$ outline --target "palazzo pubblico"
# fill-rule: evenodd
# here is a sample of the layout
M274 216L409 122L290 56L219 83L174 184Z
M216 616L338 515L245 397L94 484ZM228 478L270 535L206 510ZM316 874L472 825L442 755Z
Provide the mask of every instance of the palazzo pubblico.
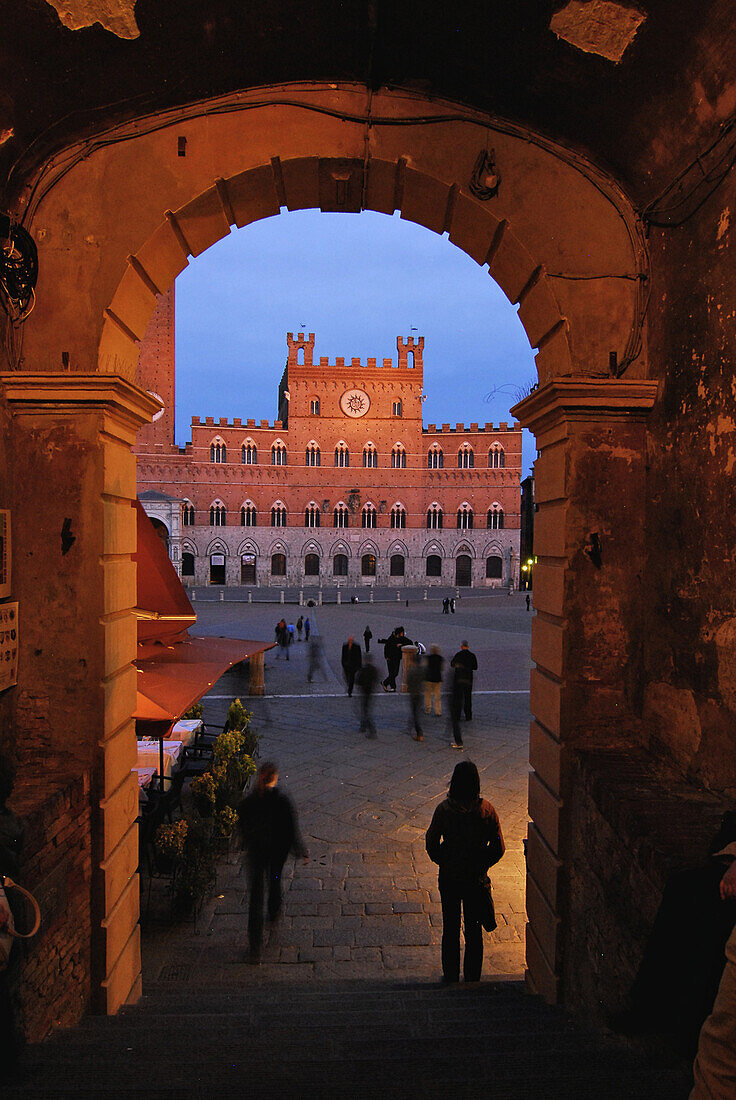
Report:
M160 300L143 342L136 382L163 402L155 423L140 430L137 442L139 498L167 543L173 561L185 584L288 586L518 586L519 575L521 428L519 424L422 425L424 337L397 340L398 359L314 359L315 334L287 334L288 357L279 388L277 420L192 418L190 443L181 448L174 443L174 290Z

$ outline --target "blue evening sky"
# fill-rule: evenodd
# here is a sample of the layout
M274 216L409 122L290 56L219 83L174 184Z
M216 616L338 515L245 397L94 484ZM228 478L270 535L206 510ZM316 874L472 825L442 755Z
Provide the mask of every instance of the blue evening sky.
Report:
M281 214L236 231L195 259L176 281L176 431L178 443L189 441L191 415L276 419L278 385L286 360L286 331L315 332L315 358L396 358L396 336L424 335L424 423L510 422L509 409L536 379L533 353L516 311L487 272L447 240L409 221L370 212L354 215L302 211ZM524 431L523 476L534 459L533 437Z

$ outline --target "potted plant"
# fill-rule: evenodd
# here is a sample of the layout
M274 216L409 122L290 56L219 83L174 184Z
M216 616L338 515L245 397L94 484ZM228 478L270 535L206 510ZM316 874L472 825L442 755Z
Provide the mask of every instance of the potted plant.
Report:
M154 848L157 870L162 874L169 874L173 873L183 854L188 832L188 822L183 819L171 824L163 824L159 826L154 839Z
M212 839L212 822L200 817L193 817L189 823L181 857L177 865L173 881L173 894L174 908L180 912L187 912L197 908L214 885L216 877L215 861L216 854Z
M213 771L206 771L200 776L193 778L190 783L190 791L195 808L202 817L209 818L213 816L220 794L221 778Z

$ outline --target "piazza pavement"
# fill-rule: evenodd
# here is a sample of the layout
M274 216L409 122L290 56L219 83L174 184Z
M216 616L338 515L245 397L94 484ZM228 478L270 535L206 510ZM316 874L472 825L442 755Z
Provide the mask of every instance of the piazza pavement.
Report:
M267 932L261 967L247 966L247 888L241 853L234 849L219 866L217 891L198 917L196 930L189 921L171 927L151 920L143 936L144 980L185 981L193 971L212 985L311 980L436 980L440 974L441 913L436 868L425 853L424 835L436 805L444 798L454 765L463 757L478 764L482 793L497 807L507 852L491 874L499 929L485 936L484 979L520 978L524 969L524 840L527 828L528 716L531 619L523 594L502 592L459 599L455 615L441 615L441 599L360 603L301 608L296 604L196 601L196 634L269 640L282 613L289 623L308 613L323 651L323 668L307 683L307 645L295 642L286 662L274 648L265 655L265 696L247 698L247 674L240 670L228 671L205 699L205 721L221 727L231 699L239 695L253 715L253 726L260 735L260 758L278 762L282 787L295 802L310 862L288 860L284 872L284 912L281 921ZM448 663L464 638L478 657L471 722L463 722L464 754L452 749L445 699L442 717L425 717L423 743L414 742L410 732L408 695L375 693L376 740L359 733L358 698L347 698L340 667L341 645L351 633L362 644L366 623L373 633L371 648L383 677L386 667L379 639L401 623L410 638L439 646Z

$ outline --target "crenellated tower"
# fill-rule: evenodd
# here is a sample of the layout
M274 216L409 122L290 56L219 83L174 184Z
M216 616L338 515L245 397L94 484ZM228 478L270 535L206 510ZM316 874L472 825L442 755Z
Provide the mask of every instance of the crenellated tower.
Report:
M306 339L304 333L298 333L296 339L293 333L287 332L287 339L288 354L287 367L287 373L289 368L298 365L313 366L313 359L315 339L315 333L309 333ZM299 355L303 352L302 356Z
M398 368L415 368L422 372L423 366L423 357L424 337L422 336L415 338L411 336L404 340L400 335L397 339L398 363Z

